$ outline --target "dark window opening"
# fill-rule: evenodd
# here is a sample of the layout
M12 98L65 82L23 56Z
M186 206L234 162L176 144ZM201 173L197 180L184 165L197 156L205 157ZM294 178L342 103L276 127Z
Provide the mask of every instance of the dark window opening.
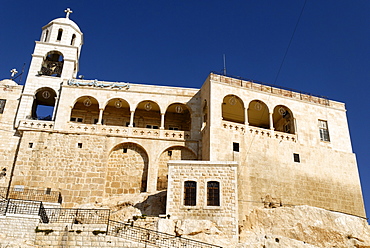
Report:
M82 143L78 143L78 148L82 148Z
M194 181L185 181L184 186L184 205L187 206L196 206L196 187L197 183Z
M33 143L29 143L28 147L31 148L33 148Z
M172 156L172 151L168 151L168 156Z
M82 123L83 122L83 118L73 117L72 118L71 116L70 121L75 122L81 122Z
M76 37L75 33L74 35L73 33L70 45L74 45Z
M128 149L127 148L123 148L123 153L127 153Z
M320 138L321 141L326 141L330 142L330 138L329 133L327 121L321 120L319 120L319 124Z
M300 163L300 155L295 153L293 154L294 158L294 162Z
M4 99L0 99L0 114L3 114L5 108L6 100Z
M63 31L63 29L59 29L58 32L57 41L60 41L62 37Z
M207 206L220 206L220 191L219 182L215 181L209 181L211 182L207 182Z
M48 38L49 30L46 30L45 39L44 37L44 42L46 42Z
M47 188L45 194L50 195L51 193L51 188Z
M239 143L233 142L233 151L235 152L239 152Z

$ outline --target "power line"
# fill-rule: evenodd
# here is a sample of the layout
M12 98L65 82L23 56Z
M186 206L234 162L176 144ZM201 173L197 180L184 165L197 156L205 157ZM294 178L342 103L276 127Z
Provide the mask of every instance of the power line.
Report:
M302 15L306 4L307 0L305 0L304 4L301 10L299 17L297 21L293 32L291 37L287 48L284 55L283 59L281 63L275 79L273 84L276 84L277 80L279 76L283 65L288 52L292 42L294 36L296 31Z

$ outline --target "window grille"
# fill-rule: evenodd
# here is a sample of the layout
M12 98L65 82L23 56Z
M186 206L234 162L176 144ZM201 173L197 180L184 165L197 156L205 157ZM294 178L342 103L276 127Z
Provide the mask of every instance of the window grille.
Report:
M220 189L219 182L215 181L209 181L211 182L207 182L207 206L220 206Z
M185 181L184 186L184 205L189 206L196 206L196 187L197 183L194 181Z

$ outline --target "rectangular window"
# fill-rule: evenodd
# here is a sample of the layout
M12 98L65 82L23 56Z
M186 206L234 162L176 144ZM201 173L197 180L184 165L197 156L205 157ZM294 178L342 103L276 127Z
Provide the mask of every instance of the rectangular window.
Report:
M207 206L220 206L220 191L219 182L215 181L209 181L211 182L207 182Z
M179 127L175 126L169 126L169 130L179 130Z
M185 181L184 184L184 205L187 206L196 206L196 189L197 183L194 181Z
M71 116L70 121L75 122L83 122L83 118L73 117L72 118Z
M82 143L78 143L77 146L78 148L82 148Z
M233 151L235 152L239 152L239 143L233 142Z
M146 125L146 128L154 129L158 129L160 128L156 125Z
M329 143L330 139L328 127L327 121L321 120L319 120L319 125L320 137L321 141L328 141Z
M294 162L300 163L300 155L295 153L293 154L294 158Z
M0 114L3 114L5 106L6 100L4 99L0 99Z

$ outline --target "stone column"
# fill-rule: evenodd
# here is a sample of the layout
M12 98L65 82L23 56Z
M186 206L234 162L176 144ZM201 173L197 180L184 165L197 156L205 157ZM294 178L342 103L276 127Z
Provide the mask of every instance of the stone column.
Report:
M133 127L134 119L134 115L135 111L130 111L130 120L129 127Z
M101 125L102 123L103 112L105 110L102 108L99 109L100 113L99 111L99 116L98 123L96 123Z
M272 130L274 130L273 119L273 113L270 112L269 114L270 128Z
M164 116L165 118L165 113L161 113L161 124L160 129L164 129L164 123L165 119Z
M245 118L244 122L247 127L249 125L248 116L248 108L245 108L244 111Z
M50 120L55 121L56 109L57 107L58 97L55 97L54 108L53 107L52 119Z

